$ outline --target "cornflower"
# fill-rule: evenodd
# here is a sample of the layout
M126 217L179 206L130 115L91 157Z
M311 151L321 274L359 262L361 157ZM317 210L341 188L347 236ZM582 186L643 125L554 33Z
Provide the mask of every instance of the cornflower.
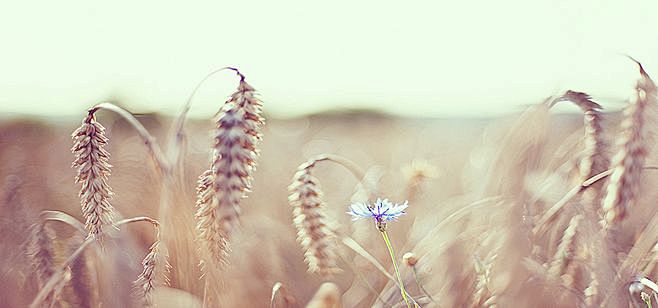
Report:
M378 198L374 205L360 202L351 204L347 213L353 217L353 220L357 220L365 218L370 218L374 219L375 224L382 236L385 242L393 264L394 269L399 285L401 294L408 308L411 307L397 264L394 251L387 233L386 231L388 222L393 221L405 214L404 210L408 207L407 200L402 204L394 204L387 199L383 199Z

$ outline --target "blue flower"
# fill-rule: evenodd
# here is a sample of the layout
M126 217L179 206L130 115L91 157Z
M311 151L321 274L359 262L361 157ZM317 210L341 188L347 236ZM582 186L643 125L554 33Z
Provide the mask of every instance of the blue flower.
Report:
M380 230L385 227L386 222L394 220L405 214L404 210L408 207L407 200L402 204L394 204L387 199L380 199L378 198L374 205L372 205L365 203L355 203L350 205L347 213L353 216L353 220L356 220L364 218L374 218Z

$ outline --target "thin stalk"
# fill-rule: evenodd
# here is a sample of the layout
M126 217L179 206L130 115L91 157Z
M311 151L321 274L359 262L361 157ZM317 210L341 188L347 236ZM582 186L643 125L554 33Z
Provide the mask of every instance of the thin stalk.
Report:
M357 180L363 185L364 185L370 196L373 197L377 195L377 191L375 183L371 183L366 177L366 173L354 162L344 157L338 155L332 154L321 154L309 160L314 163L324 161L330 161L338 164L342 166L352 173Z
M237 75L243 80L246 78L236 68L230 67L225 67L216 69L207 74L195 87L185 103L182 110L176 119L171 128L169 143L169 149L168 156L170 159L171 164L175 164L176 167L181 169L184 157L183 153L186 148L185 141L186 143L186 136L184 130L187 115L191 107L192 101L201 86L211 77L220 72L226 70L231 70L237 73ZM182 173L182 169L178 171Z
M339 258L348 266L350 267L355 274L363 283L371 293L375 295L376 299L380 301L383 305L386 305L386 303L380 296L380 295L368 281L361 271L358 270L352 263L352 262L347 260L342 254L338 254Z
M385 230L381 231L380 231L387 246L388 251L390 255L393 265L396 276L398 280L401 294L408 308L411 308L404 285L404 284L401 278L400 272L398 268L396 260L394 251L386 231Z
M438 304L426 290L421 283L419 279L417 271L415 265L413 266L411 266L412 271L414 276L414 278L420 290L434 303L438 305Z
M142 139L153 159L157 167L162 173L166 173L170 172L171 166L156 140L140 122L128 111L110 102L104 102L95 105L88 110L89 114L93 114L100 109L111 111L117 114L126 120L137 132Z

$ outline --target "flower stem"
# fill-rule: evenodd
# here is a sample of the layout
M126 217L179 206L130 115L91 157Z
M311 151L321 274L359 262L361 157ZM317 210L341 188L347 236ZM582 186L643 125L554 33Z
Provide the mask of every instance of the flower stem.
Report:
M407 293L404 287L404 284L401 278L401 277L397 264L394 251L386 231L382 230L380 231L387 246L393 265L396 276L399 284L400 290L402 297L408 308L412 308L411 307L410 303L407 297Z

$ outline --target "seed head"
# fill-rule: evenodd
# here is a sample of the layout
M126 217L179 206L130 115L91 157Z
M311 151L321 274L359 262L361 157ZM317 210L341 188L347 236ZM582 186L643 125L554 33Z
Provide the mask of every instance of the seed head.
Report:
M309 271L318 273L322 275L331 275L339 270L336 264L336 250L335 235L332 229L328 225L327 218L325 214L325 204L323 200L323 195L317 178L311 175L311 171L317 161L312 160L301 165L293 177L293 181L289 188L289 202L293 209L293 221L297 229L298 236L298 240L305 252L305 259L308 265Z
M415 266L417 264L418 260L418 258L415 253L411 252L408 252L403 255L403 259L404 263L411 267Z
M110 174L109 154L104 148L107 144L108 140L105 134L105 128L95 120L94 111L89 111L81 126L73 132L72 136L74 143L72 150L75 157L72 166L77 169L76 183L81 183L81 188L79 194L83 216L85 217L85 227L88 231L90 236L94 236L100 241L104 229L114 224L114 209L109 201L112 194L111 189L107 182Z

